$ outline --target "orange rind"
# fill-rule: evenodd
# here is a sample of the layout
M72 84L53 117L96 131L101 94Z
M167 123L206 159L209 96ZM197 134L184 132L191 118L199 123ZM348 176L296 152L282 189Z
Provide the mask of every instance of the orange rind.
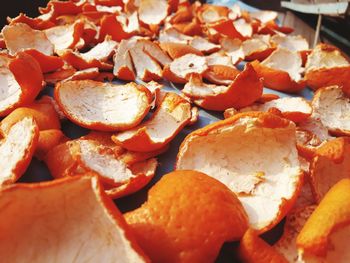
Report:
M85 46L85 42L82 37L84 29L84 23L79 20L72 24L55 26L48 29L44 30L46 36L49 40L54 46L54 51L58 54L66 49L79 49Z
M311 162L310 167L310 176L311 188L315 199L317 203L319 203L332 186L342 179L346 178L350 178L350 139L346 137L340 137L329 141L320 146L316 151L315 155Z
M116 52L113 58L114 63L113 74L118 78L123 80L127 80L131 81L135 80L136 76L134 71L132 62L129 49L132 47L132 42L131 42L127 40L121 40L121 41L118 47L115 52Z
M134 153L125 153L125 150L120 147L115 145L110 139L110 135L102 137L98 135L93 137L89 136L81 138L77 140L65 142L56 146L47 153L44 159L53 177L58 178L70 176L76 176L82 174L88 173L96 175L102 180L106 193L112 198L118 198L135 192L143 188L154 176L157 165L157 160L153 156L160 152L154 152L143 155L138 155Z
M193 74L188 82L185 86L182 92L194 100L195 103L199 106L209 110L222 111L232 107L239 109L250 105L260 98L262 94L263 86L260 80L251 65L247 64L244 70L236 76L230 85L226 86L221 86L204 83L198 75Z
M166 0L139 0L138 13L140 21L148 25L155 25L159 26L165 20L168 15L169 7L168 1Z
M46 54L42 53L36 49L27 49L23 52L31 56L36 59L39 64L41 69L43 73L46 73L53 72L63 67L64 65L64 61L60 57L44 55Z
M33 29L26 24L20 23L16 23L14 24L5 26L1 31L7 48L10 54L14 56L17 52L29 49L35 49L40 52L44 54L49 56L53 54L54 50L54 46L43 31Z
M189 44L193 47L202 52L205 54L210 54L212 53L220 50L221 46L216 44L211 43L211 42L204 38L199 36L195 36L192 40L190 40Z
M111 64L107 63L109 58L111 57L118 44L118 43L111 39L107 37L104 41L98 44L88 51L89 52L81 53L71 50L66 50L60 53L60 57L66 61L70 65L79 70L82 70L94 67L104 70L108 70L113 67Z
M295 144L295 126L292 122L269 113L250 112L238 114L230 118L210 125L193 132L186 137L181 146L177 158L176 169L191 169L203 172L211 176L225 184L237 195L248 215L251 227L262 233L278 224L292 207L301 189L303 172L301 169Z
M4 54L0 56L1 83L0 116L6 116L15 109L22 106L32 103L42 89L43 83L43 75L40 66L36 60L31 56L22 52L19 52L16 57L11 57Z
M350 123L349 118L347 114L350 109L350 99L344 93L342 88L338 86L331 86L319 89L315 94L312 101L312 105L315 117L321 120L324 126L328 129L331 134L338 135L343 135L347 136L350 135Z
M193 171L175 171L162 177L149 191L147 201L140 208L125 214L125 219L135 234L138 242L153 262L204 262L214 262L224 242L238 240L242 237L248 226L247 217L238 199L226 186L204 174Z
M304 51L309 50L309 44L305 38L299 35L295 36L276 34L271 37L270 41L272 45L290 50L291 51L301 52Z
M143 86L132 83L122 85L118 85L110 83L105 83L88 80L80 81L68 81L57 84L55 88L55 99L66 116L72 121L81 126L95 130L109 131L124 130L129 129L139 124L149 111L151 105L152 99L150 92Z
M233 66L217 65L209 65L208 70L204 73L203 77L210 82L219 85L229 85L234 81L236 77L240 72L238 69Z
M113 40L119 42L124 39L128 39L134 35L136 34L134 26L130 27L129 29L126 23L129 21L130 17L132 20L134 16L128 17L125 22L125 18L116 16L115 14L111 15L106 15L102 17L100 25L100 36L99 34L100 39L104 39L107 35L111 36ZM133 24L132 22L131 25Z
M127 225L122 215L111 200L105 195L97 178L86 175L72 178L68 178L41 183L27 184L17 184L0 189L1 221L0 219L1 239L0 249L3 260L7 261L22 262L26 261L33 262L46 262L51 261L54 254L57 261L64 262L78 261L83 262L117 261L134 262L150 262L137 244L133 234ZM40 254L36 252L39 246L43 250ZM11 206L5 205L11 202Z
M200 56L203 56L203 53L199 50L194 47L193 46L182 43L170 42L162 42L161 41L160 46L172 59L176 59L188 54L192 54Z
M249 15L251 18L259 20L261 23L265 23L264 24L277 19L278 13L274 11L266 10L261 10L263 11L250 12Z
M244 235L241 241L238 249L238 253L241 260L246 263L257 263L255 262L264 263L288 263L284 256L258 236L258 235L253 229L248 229Z
M213 23L222 20L226 20L228 17L230 9L228 7L224 6L212 5L208 4L204 4L198 9L197 14L198 18L201 23Z
M231 57L231 63L234 65L238 64L241 60L243 60L245 56L242 47L242 41L238 39L232 39L225 37L220 40L220 45L222 46L222 50L224 51L226 55Z
M100 73L98 68L96 67L92 67L94 68L89 68L82 70L77 71L72 75L67 78L63 79L62 82L66 81L77 80L93 80L97 79Z
M271 47L269 43L260 38L252 38L242 42L242 48L244 55L244 60L249 61L257 60L262 61L268 57L275 49L274 47Z
M302 229L297 237L297 244L299 259L308 262L335 262L344 263L349 261L350 257L348 248L350 225L349 227L350 217L350 179L343 179L336 184L329 190L315 210L306 222Z
M240 112L258 111L267 112L272 108L276 108L281 112L282 116L294 122L298 123L307 120L311 116L312 112L312 108L309 102L303 98L299 97L285 97L287 98L282 98L269 101L265 103L257 103L247 107L240 109L239 113Z
M112 136L112 140L123 147L129 150L141 152L146 152L158 150L168 144L189 122L192 116L190 103L185 100L175 93L167 93L160 102L160 103L156 111L152 116L152 117L145 122L129 130L118 133Z
M286 49L279 48L272 52L270 56L260 63L257 61L252 62L252 65L258 74L259 76L263 78L264 86L275 90L287 92L298 92L305 88L305 82L302 78L301 74L303 69L302 68L302 61L301 57L299 53L290 51Z
M64 135L62 131L58 129L47 129L49 130L44 130L40 131L37 146L34 154L39 160L43 160L48 152L56 146L65 142L69 139Z
M20 13L17 17L13 18L9 18L9 16L7 19L10 25L13 25L18 23L22 23L26 24L32 28L33 29L38 30L42 30L55 26L55 23L51 22L53 21L45 20L39 17L33 18L29 17L22 13Z
M350 94L350 63L346 57L342 54L340 50L333 46L325 44L318 44L308 56L307 61L305 67L305 77L308 86L315 90L324 87L334 85L338 85L342 87L345 93L349 96Z
M286 217L286 221L284 225L284 230L282 235L280 239L272 247L276 250L286 258L288 262L298 262L298 250L296 244L296 240L298 235L308 219L316 208L316 205L306 205L308 206L303 206L296 209L289 213Z
M2 132L3 137L0 143L0 157L2 161L0 163L0 184L1 186L14 183L23 175L29 165L35 150L38 140L39 134L39 130L33 118L25 117L12 125L7 131L6 133Z

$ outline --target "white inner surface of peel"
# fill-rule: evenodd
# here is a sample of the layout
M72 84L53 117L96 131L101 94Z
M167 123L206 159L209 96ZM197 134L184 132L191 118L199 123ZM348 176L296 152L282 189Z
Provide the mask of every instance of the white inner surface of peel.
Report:
M35 127L33 122L31 118L25 118L20 121L14 124L10 129L7 135L4 139L0 141L0 159L1 157L0 166L0 185L11 178L14 174L13 175L13 170L20 161L22 161L25 156L27 150L29 146L32 142Z
M213 96L227 92L229 88L229 86L224 86L212 84L203 83L201 79L202 78L200 78L196 76L191 76L189 82L186 83L182 92L189 96L191 96L197 98L204 98L208 96Z
M233 24L236 30L244 37L251 37L253 34L253 29L251 24L246 22L245 19L241 18L234 21L233 20Z
M158 143L166 141L174 136L174 135L181 126L191 118L191 107L188 102L180 103L174 108L170 108L168 103L163 101L160 110L156 112L153 118L138 126L134 128L120 133L116 135L117 139L120 141L124 141L129 139L133 137L138 130L145 127L148 135L153 142ZM167 97L164 99L167 100Z
M0 64L1 62L0 69L0 111L4 111L5 110L12 105L17 103L19 100L21 96L22 92L21 88L15 78L11 71L10 71L5 63L7 62L0 58Z
M189 74L194 73L201 74L205 72L208 68L207 61L206 63L206 59L204 56L200 56L193 54L188 54L174 60L170 65L170 70L176 75L182 78L186 78Z
M50 42L53 44L56 52L59 51L64 50L68 48L73 44L74 40L74 36L75 24L70 24L72 25L67 25L57 26L44 30L45 33Z
M312 109L310 105L305 99L298 97L284 97L286 98L282 98L274 100L261 104L254 104L245 108L241 109L240 112L255 111L261 111L266 112L270 109L272 108L276 108L282 112L299 112L307 114L311 114L312 113Z
M192 39L192 37L185 35L176 30L175 28L171 27L170 28L163 30L160 31L159 35L159 39L158 39L160 43L169 42L181 43L186 44Z
M143 22L149 25L158 25L167 17L168 13L168 2L164 0L140 0L140 3L138 11L139 13L139 19Z
M332 129L338 129L348 131L350 131L350 99L345 96L341 88L337 86L333 86L324 89L316 94L312 102L312 106L314 110L313 115L321 120L321 121L327 128Z
M208 66L217 65L222 65L226 66L233 67L232 61L231 57L224 55L220 53L217 52L205 57L207 58L206 59Z
M117 159L113 153L109 153L105 151L103 153L99 152L105 147L100 146L92 141L86 140L80 140L79 143L81 154L81 159L84 163L86 167L97 173L103 177L113 180L116 183L121 183L129 180L134 176L132 172L127 168L126 164L121 161Z
M127 124L134 123L137 118L142 115L149 105L145 93L139 90L134 85L121 85L105 84L101 86L95 86L96 82L84 81L77 81L75 82L66 82L61 84L59 91L59 95L61 102L64 106L65 110L75 119L80 122L91 124L100 122L109 125Z
M192 169L203 172L217 179L226 185L237 194L245 209L249 217L250 224L255 228L259 229L269 225L279 212L279 207L282 202L282 198L290 199L294 194L297 185L300 179L300 170L298 156L295 144L295 129L293 124L286 128L280 129L256 128L254 123L256 120L252 118L243 118L232 126L223 127L218 131L214 131L206 136L199 136L194 138L184 146L183 150L179 154L179 159L177 165L177 169Z
M5 26L2 31L2 33L6 43L6 45L11 55L13 55L20 51L27 49L35 49L41 52L46 55L52 55L54 50L54 46L53 45L42 31L32 29L31 27L26 24L22 23L15 23L17 24Z
M291 51L301 51L308 50L309 48L309 44L305 38L299 35L295 36L291 36L287 35L287 36L277 34L271 37L271 42L276 44L280 47L287 49Z
M130 54L137 73L137 76L141 78L142 80L146 75L147 71L160 77L162 76L162 70L159 64L155 61L147 54L144 51L140 46L137 45L130 49Z
M118 76L119 72L122 67L126 67L132 71L133 71L133 65L131 59L130 52L129 54L129 49L131 45L128 40L122 40L119 45L113 58L114 65L113 74L116 76Z
M157 44L152 42L153 41L142 39L141 39L137 41L136 45L145 52L162 65L166 65L172 62L172 60Z
M297 52L293 52L286 49L278 48L280 49L275 50L269 57L264 60L261 64L267 67L287 72L292 79L297 82L297 81L301 80L301 74L303 71L302 65L302 61L301 57Z
M87 61L90 61L95 59L98 60L102 61L106 61L112 53L115 48L117 47L118 43L112 40L106 40L100 43L99 43L94 47L87 52L86 53L82 53L80 54L83 59Z
M204 22L206 23L210 23L218 21L218 20L226 18L225 16L221 16L217 10L212 8L208 8L204 10L201 15Z
M44 263L75 262L121 262L125 263L132 262L144 262L142 258L135 252L121 227L117 225L114 218L102 205L100 198L96 193L96 180L84 178L70 183L58 184L54 187L49 187L33 189L17 189L3 194L0 203L1 217L9 220L0 220L0 240L5 241L0 243L0 251L2 260L15 263L28 262Z
M318 139L322 142L333 138L333 137L329 135L328 130L319 119L318 119L313 116L311 117L310 117L306 120L298 124L298 127L302 129L302 130L306 130L311 132L315 135L316 135Z
M277 12L273 11L265 10L261 10L263 11L258 11L249 13L249 15L253 18L255 18L259 20L263 23L268 23L266 22L272 21L276 19L278 15Z
M220 43L223 49L227 55L231 57L231 60L232 64L236 64L237 62L245 57L242 46L242 41L238 39L237 38L233 39L227 37L220 39Z
M256 52L258 52L263 51L269 48L269 45L265 42L263 40L259 39L255 38L257 39L250 39L243 42L242 45L243 52L245 56L248 56Z
M309 54L305 67L306 71L315 70L322 68L331 68L336 67L349 66L350 64L348 60L343 56L339 50L329 51L323 51L318 47L316 47L311 54Z
M195 48L201 51L205 52L209 52L213 50L217 50L220 49L220 45L217 45L210 42L206 39L198 36L196 36L190 41L190 45Z

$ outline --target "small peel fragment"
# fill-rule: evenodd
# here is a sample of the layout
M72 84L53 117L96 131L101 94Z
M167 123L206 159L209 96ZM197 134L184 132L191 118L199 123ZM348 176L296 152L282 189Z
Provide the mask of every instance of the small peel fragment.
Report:
M175 93L167 93L163 98L158 107L151 118L145 122L134 128L114 135L112 136L112 140L123 147L129 150L143 152L155 151L165 146L180 132L182 128L188 124L192 116L190 103L185 100Z

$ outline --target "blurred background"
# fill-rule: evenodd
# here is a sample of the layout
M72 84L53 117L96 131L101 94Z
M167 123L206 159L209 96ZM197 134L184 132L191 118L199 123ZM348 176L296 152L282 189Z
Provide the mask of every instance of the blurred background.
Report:
M279 12L279 21L284 25L289 26L295 29L295 34L301 34L312 44L314 38L318 15L314 14L307 14L286 9L281 7L281 0L244 0L243 2L254 7L261 9L267 9L274 10ZM336 16L322 16L322 24L320 28L320 41L332 43L340 48L349 55L350 53L350 28L349 9L346 15ZM38 15L37 7L42 6L46 6L48 0L12 0L4 5L3 6L0 11L0 23L2 27L6 22L6 17L15 17L21 12L25 13L29 16L33 17ZM309 3L311 4L320 3L349 2L349 0L291 0L291 2L304 3ZM237 2L236 0L208 0L200 2L231 4Z

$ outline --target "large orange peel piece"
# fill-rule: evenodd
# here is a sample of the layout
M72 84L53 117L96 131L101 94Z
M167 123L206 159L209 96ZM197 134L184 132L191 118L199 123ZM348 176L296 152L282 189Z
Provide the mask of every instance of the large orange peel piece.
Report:
M55 88L55 98L61 109L70 120L84 127L97 130L108 131L125 130L133 127L140 123L151 107L152 97L149 91L143 86L132 83L122 85L118 85L110 83L105 83L87 80L81 81L68 81L57 84Z
M244 70L236 76L230 85L226 86L220 86L203 83L195 74L191 77L189 82L185 86L183 92L188 96L194 99L194 102L198 105L208 110L223 111L231 107L238 108L238 109L250 105L260 98L262 94L263 88L262 82L261 82L256 73L250 64L247 64Z
M299 35L295 36L283 35L277 34L272 36L270 40L271 44L280 47L287 49L291 51L305 51L309 49L309 44L305 38Z
M231 241L240 239L247 228L247 218L242 206L235 195L226 187L216 180L204 174L193 171L175 171L162 177L158 183L149 190L147 202L139 208L124 215L126 220L136 236L138 242L147 255L151 258L152 262L204 262L213 262L217 256L221 247L225 241Z
M228 7L224 6L212 5L208 4L204 4L198 9L197 13L198 19L199 19L201 23L213 23L222 20L226 20L228 17L230 9Z
M301 76L302 68L302 60L300 54L283 48L279 48L274 51L270 56L260 63L258 61L254 61L252 64L259 76L263 78L264 86L275 90L287 92L297 92L301 90L305 87L305 81L303 81Z
M7 48L12 55L16 54L17 52L22 51L28 49L35 49L40 52L46 55L52 55L54 51L54 45L50 41L43 31L33 29L26 24L20 23L15 23L17 24L9 25L5 26L1 31L5 41Z
M106 15L102 17L100 25L100 31L99 35L100 39L104 39L107 35L111 36L113 40L119 42L124 39L128 39L137 33L136 31L135 22L138 22L133 20L137 19L137 15L135 18L136 12L135 15L132 15L128 17L116 16L115 14L111 15Z
M201 51L194 47L185 43L167 42L162 42L161 41L160 46L164 51L168 53L169 56L173 59L179 58L183 56L188 54L192 54L196 55L201 56L203 55Z
M319 203L332 186L342 179L345 178L350 178L350 139L346 137L340 137L335 139L328 141L318 148L313 159L312 159L310 167L310 172L311 186L314 197L317 202Z
M132 233L126 223L122 215L109 198L104 194L96 177L84 176L69 178L42 183L30 184L18 184L1 189L0 194L1 217L0 224L1 231L0 236L1 240L0 249L3 260L17 262L47 262L52 261L53 254L58 262L113 262L117 261L128 262L149 262L147 257L138 246ZM38 248L44 250L37 254ZM11 206L5 205L11 202Z
M139 6L138 10L139 16L140 21L148 25L155 25L159 26L165 19L168 15L169 5L167 0L139 0Z
M308 219L315 209L317 205L310 205L301 207L292 211L286 216L286 222L285 220L284 230L282 235L278 242L272 246L280 253L290 262L298 262L298 250L296 244L296 240L298 235Z
M113 74L120 79L124 80L128 80L132 81L136 78L129 50L132 46L128 40L122 40L119 45L115 52L116 52L114 56L113 57L114 63Z
M3 137L0 143L0 185L11 184L18 180L23 174L27 168L30 162L35 150L38 140L39 134L39 130L33 118L26 117L13 124L6 133L2 133Z
M116 134L112 138L117 144L129 150L144 152L154 151L163 147L167 144L180 132L182 128L188 124L192 116L190 103L175 93L167 93L160 102L160 103L156 111L150 119L132 129Z
M110 134L107 142L99 137L91 138L83 138L58 145L48 152L44 159L53 177L58 178L69 176L75 176L86 173L97 175L103 181L106 192L111 198L118 198L130 194L139 190L149 183L154 176L157 165L157 160L153 158L158 152L149 153L142 156L132 153L123 153L124 150L114 144L110 139Z
M76 52L71 50L66 50L60 53L60 57L61 57L76 69L82 70L90 68L95 67L106 70L110 69L114 66L108 63L106 63L108 59L112 56L114 51L118 44L118 43L113 40L106 38L103 42L99 43L87 52L83 53Z
M13 18L7 18L8 21L10 25L13 25L18 23L22 23L26 24L32 28L32 29L41 30L42 30L55 26L55 25L56 24L51 21L43 19L39 17L33 18L29 17L22 13L20 13L17 17Z
M311 116L312 112L312 108L309 102L303 98L299 97L290 97L286 98L283 98L272 100L262 104L261 103L257 103L247 107L240 109L240 112L257 111L261 111L266 112L273 108L279 110L284 117L295 122L301 122L307 120Z
M203 172L217 179L229 187L239 198L247 212L251 227L262 233L274 227L286 214L294 203L301 187L303 173L301 169L295 144L295 126L292 122L269 113L252 112L239 114L223 121L217 122L193 132L186 137L181 146L177 158L176 169L191 169Z
M78 20L74 24L62 25L57 26L44 30L46 36L49 40L54 46L54 50L58 54L66 49L73 49L77 48L77 49L81 48L86 44L82 38L83 33L84 29L84 23Z
M297 246L299 253L299 259L308 262L337 262L342 263L349 262L350 258L350 255L348 247L350 234L350 179L343 179L331 188L324 197L321 202L304 225L297 238Z
M64 65L64 61L60 57L44 55L46 54L42 53L36 49L27 49L23 52L35 58L39 64L42 71L44 73L52 72L57 70L63 67Z
M4 55L0 55L0 80L2 84L1 86L0 107L0 116L5 116L18 107L31 103L39 93L41 91L43 82L43 76L39 64L33 57L22 52L19 52L16 57L11 57Z
M258 235L253 229L249 229L244 235L240 243L238 250L239 256L242 261L248 263L257 263L255 262L264 263L288 263L284 256L258 236Z
M342 54L340 50L333 46L325 44L318 44L309 55L305 67L305 77L308 86L315 90L324 87L334 85L338 85L343 87L344 92L348 95L350 95L350 63L346 57Z
M312 105L315 117L320 119L324 126L328 128L331 133L337 135L350 135L350 120L348 114L350 110L350 99L344 93L342 88L338 86L332 86L326 87L320 89L316 92L312 101Z

